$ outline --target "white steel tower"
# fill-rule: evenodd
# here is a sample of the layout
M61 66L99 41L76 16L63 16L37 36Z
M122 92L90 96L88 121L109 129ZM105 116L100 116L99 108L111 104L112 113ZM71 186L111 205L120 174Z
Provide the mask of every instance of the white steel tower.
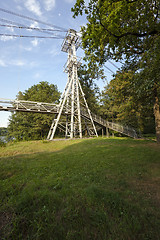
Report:
M78 79L77 70L81 64L78 60L76 56L76 51L79 46L79 37L76 31L70 28L62 45L62 51L68 53L68 59L65 65L64 70L68 75L68 80L63 94L62 95L61 100L59 106L58 113L56 114L49 131L47 139L51 141L54 137L57 127L64 131L66 137L73 138L77 137L82 138L82 135L98 136L97 131L94 124L91 113L89 109L80 83Z

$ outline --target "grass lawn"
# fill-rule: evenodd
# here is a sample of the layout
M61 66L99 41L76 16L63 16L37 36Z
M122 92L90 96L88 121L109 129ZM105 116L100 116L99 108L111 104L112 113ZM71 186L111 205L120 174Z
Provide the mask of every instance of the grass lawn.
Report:
M143 140L136 140L125 138L98 138L96 139L90 139L46 142L48 141L36 141L13 143L8 144L6 147L0 147L0 239L23 240L116 240L160 240L160 146L154 142Z

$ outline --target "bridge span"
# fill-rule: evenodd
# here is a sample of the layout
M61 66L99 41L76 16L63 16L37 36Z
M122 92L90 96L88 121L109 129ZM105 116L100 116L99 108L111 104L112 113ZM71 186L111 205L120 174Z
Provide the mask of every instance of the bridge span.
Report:
M30 101L18 100L4 99L0 98L0 111L5 111L16 112L14 111L23 112L43 113L46 114L58 114L59 112L60 105L58 104L50 103L38 102ZM107 128L123 134L130 137L134 138L138 138L138 134L136 132L133 128L119 124L107 121L102 118L91 112L92 118L96 126L103 128ZM81 117L84 118L88 119L90 117L88 113L85 109L81 108ZM69 115L72 113L64 109L62 113L64 115Z

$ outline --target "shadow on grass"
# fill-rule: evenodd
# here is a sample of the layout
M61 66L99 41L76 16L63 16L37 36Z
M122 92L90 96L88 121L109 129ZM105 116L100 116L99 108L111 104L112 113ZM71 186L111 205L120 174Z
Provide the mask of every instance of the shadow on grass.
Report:
M158 179L159 172L155 169L159 166L160 152L149 146L147 141L138 141L130 139L111 139L97 138L99 139L84 140L70 143L70 145L60 149L55 152L46 152L27 155L19 155L5 158L1 158L1 175L1 197L0 220L0 228L2 239L54 239L58 240L69 239L107 239L137 239L159 239L159 213L157 210L157 205L152 203L155 201L151 191L149 196L145 189L137 190L137 186L144 181L152 182L154 178ZM55 144L49 143L50 146Z

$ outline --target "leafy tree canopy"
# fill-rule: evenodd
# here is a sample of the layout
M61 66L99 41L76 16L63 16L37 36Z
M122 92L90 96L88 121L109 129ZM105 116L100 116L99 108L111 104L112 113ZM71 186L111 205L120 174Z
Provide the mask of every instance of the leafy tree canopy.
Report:
M97 79L102 79L104 78L104 74L102 70L99 69L98 70L96 65L88 67L87 66L86 64L85 64L81 66L78 71L78 75L83 91L84 92L87 103L91 111L95 113L98 113L99 109L99 104L100 90L94 80Z
M11 137L17 140L24 140L39 139L46 138L54 116L51 114L29 113L28 113L17 112L12 114L8 128L9 133L10 137ZM43 102L56 103L59 103L60 93L58 90L56 85L47 83L43 81L38 84L33 86L24 92L19 92L16 99L23 100Z
M90 60L99 62L100 64L104 63L107 59L113 57L116 61L124 57L133 58L133 54L136 57L143 53L147 50L151 48L154 43L155 39L160 36L160 17L159 13L160 5L160 0L146 0L148 1L140 0L90 0L87 5L85 0L77 0L73 9L74 17L81 15L85 12L88 22L86 26L82 27L82 40L85 51Z
M108 120L117 121L122 123L125 125L129 125L144 133L154 133L155 123L154 125L153 107L151 103L150 104L150 99L143 95L138 95L135 89L135 83L137 83L137 75L132 71L119 71L115 76L105 88L102 94L102 103L101 110L102 114L106 116Z
M87 25L82 27L82 42L86 57L90 64L95 63L102 65L109 59L111 58L117 61L124 59L129 68L134 66L134 71L139 73L136 78L140 80L135 85L136 92L143 96L146 94L149 98L153 100L153 105L156 129L157 140L160 144L160 119L159 96L159 79L160 75L159 62L160 55L159 51L160 41L160 0L146 0L148 1L140 0L90 0L86 2L85 0L77 0L72 10L75 17L79 15L86 14L87 20ZM129 80L133 82L133 79ZM141 87L138 89L138 85Z

